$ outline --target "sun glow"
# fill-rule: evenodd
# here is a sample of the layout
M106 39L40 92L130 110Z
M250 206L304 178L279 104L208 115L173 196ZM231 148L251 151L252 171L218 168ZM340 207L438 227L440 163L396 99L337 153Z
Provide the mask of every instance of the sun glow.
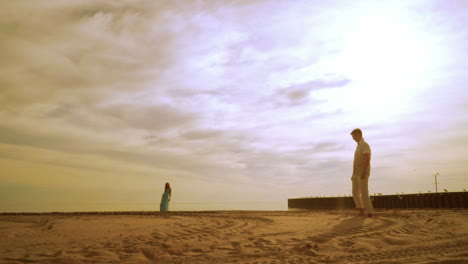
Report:
M342 73L352 80L352 84L348 90L340 95L340 104L346 111L353 112L371 122L384 118L389 119L396 118L413 106L411 101L423 89L420 82L431 63L430 43L424 41L413 25L404 17L393 14L384 13L365 17L359 20L344 36L344 43L342 52L338 54L329 62L332 69Z
M375 15L363 19L356 25L354 29L347 34L345 38L344 56L348 63L345 63L346 70L356 78L372 78L379 79L383 77L397 76L407 78L413 73L423 70L429 61L426 43L423 43L416 32L411 28L410 22L403 24L403 20L396 16L382 15Z

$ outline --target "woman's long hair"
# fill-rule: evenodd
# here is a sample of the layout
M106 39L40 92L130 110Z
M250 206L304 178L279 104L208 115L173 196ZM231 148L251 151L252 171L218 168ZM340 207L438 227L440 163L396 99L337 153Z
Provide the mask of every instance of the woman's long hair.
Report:
M165 192L168 188L169 190L169 194L171 194L171 190L172 191L169 183L168 182L165 184L165 189L164 190Z

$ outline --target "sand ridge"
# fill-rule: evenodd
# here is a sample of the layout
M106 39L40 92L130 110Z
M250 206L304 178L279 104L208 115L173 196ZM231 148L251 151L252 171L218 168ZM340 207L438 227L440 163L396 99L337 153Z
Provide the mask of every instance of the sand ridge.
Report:
M468 263L468 210L380 210L374 218L363 218L356 216L354 211L223 211L201 212L133 212L52 214L0 214L0 263L191 263L249 263L253 264L294 263L408 263Z

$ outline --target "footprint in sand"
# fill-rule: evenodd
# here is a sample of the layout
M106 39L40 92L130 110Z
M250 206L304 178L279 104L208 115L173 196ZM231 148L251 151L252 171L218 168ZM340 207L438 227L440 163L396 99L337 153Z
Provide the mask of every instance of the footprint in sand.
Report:
M241 243L239 242L231 242L232 247L235 248L240 248L241 247Z
M156 256L157 257L154 251L150 249L142 248L144 249L140 249L140 252L148 259L153 261L156 260Z
M355 242L350 240L346 240L348 241L345 241L339 244L340 246L345 247L351 247L355 245L357 243Z

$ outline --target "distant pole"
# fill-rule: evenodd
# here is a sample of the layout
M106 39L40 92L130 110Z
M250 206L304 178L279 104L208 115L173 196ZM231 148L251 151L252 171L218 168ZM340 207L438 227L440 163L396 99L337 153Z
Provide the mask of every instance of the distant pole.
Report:
M434 182L436 189L436 193L438 193L438 189L437 176L439 175L438 171L435 175L434 173L435 180L435 184Z

